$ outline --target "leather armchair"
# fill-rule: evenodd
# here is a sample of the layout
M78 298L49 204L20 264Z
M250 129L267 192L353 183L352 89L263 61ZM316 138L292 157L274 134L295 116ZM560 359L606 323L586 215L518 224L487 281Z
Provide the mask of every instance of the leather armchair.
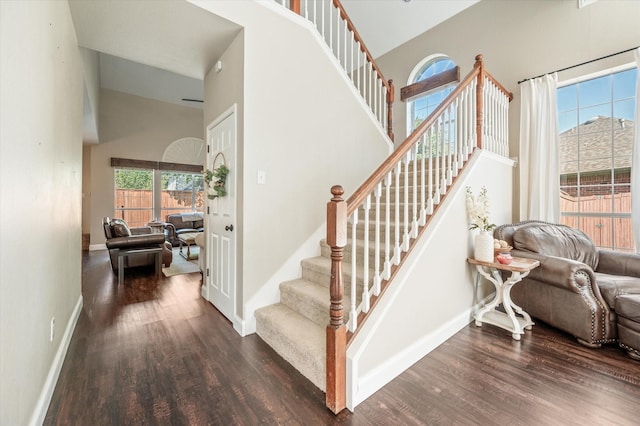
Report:
M118 251L121 249L142 248L163 246L162 257L163 265L168 266L171 264L173 255L170 243L165 242L165 236L161 233L153 233L151 227L137 227L129 228L125 221L121 219L111 219L106 216L103 220L103 227L106 239L105 243L108 250L113 271L116 272L118 268ZM138 255L130 255L125 258L125 268L139 266L153 265L155 261L153 254L142 254Z
M640 256L597 249L587 234L567 226L539 221L526 221L519 223L499 226L494 232L495 238L507 241L513 248L512 255L540 260L540 266L532 271L519 286L514 287L511 294L513 301L534 317L573 335L583 344L597 348L603 343L614 342L618 339L616 306L619 297L628 294L640 294Z

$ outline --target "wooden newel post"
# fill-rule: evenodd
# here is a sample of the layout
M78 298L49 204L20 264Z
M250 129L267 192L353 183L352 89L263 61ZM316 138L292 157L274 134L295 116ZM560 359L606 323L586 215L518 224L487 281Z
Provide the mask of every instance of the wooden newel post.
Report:
M477 77L476 94L476 129L477 147L482 149L483 145L483 96L484 76L483 55L479 53L475 58L476 61L473 68L479 68L480 70Z
M347 243L347 204L342 197L344 191L341 186L336 185L331 188L332 198L327 204L327 243L331 248L330 309L330 322L326 329L326 405L332 412L337 414L346 407L346 327L343 321L343 300L344 286L342 280L342 268L343 250Z
M393 126L393 113L392 109L395 95L394 92L393 80L391 78L388 82L389 86L387 93L387 117L388 135L392 141L394 141Z

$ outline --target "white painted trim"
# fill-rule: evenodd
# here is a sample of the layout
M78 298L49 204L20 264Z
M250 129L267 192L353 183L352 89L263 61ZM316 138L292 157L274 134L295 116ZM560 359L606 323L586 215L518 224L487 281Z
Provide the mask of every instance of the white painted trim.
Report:
M385 362L367 375L360 378L353 400L349 408L352 412L355 407L402 373L465 327L473 321L473 314L478 307L493 299L494 295L491 295L480 304L463 312L433 332L428 334ZM352 367L357 373L357 361L352 361Z
M449 59L453 61L449 56L443 53L436 53L428 56L419 61L415 67L411 71L407 80L407 85L413 84L416 77L418 73L428 62L443 58Z
M234 329L239 335L243 337L249 334L255 333L256 326L255 323L255 316L252 316L253 322L252 326L248 321L244 321L243 319L236 315L232 325Z
M89 251L106 250L107 248L105 243L101 243L103 244L91 244L89 247Z
M70 342L83 306L83 298L81 294L77 301L76 305L68 322L52 364L32 415L29 424L34 426L43 424L62 366L67 353Z
M628 70L636 67L635 62L630 62L628 63L598 71L585 75L577 77L562 81L558 81L557 88L561 88L577 83L579 83L594 79L611 74Z
M466 182L476 163L483 159L488 159L499 162L510 167L515 167L515 161L481 148L478 154L471 157L467 165L459 177L459 183L441 205L439 213L430 226L430 232L426 233L412 252L411 257L388 289L380 303L364 326L365 330L355 336L347 352L347 408L352 411L357 405L439 345L469 323L474 310L470 308L459 314L432 333L425 336L365 376L359 376L359 366L358 362L373 336L375 331L381 324L387 313L392 307L396 298L403 289L405 282L403 276L410 275L418 259L428 247L433 237L442 226L447 214L458 195L464 194ZM492 299L493 295L489 295L482 303Z

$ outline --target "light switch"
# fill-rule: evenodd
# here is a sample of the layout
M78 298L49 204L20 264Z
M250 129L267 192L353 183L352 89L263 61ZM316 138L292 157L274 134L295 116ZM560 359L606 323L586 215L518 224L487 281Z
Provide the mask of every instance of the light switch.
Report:
M262 170L258 170L257 175L257 183L260 185L265 185L266 183L266 172Z

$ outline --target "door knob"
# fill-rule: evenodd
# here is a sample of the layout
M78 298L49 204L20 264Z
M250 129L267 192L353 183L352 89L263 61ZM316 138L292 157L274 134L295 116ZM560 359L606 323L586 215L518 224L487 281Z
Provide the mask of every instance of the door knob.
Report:
M233 229L233 225L227 225L229 226L225 226L225 230L227 231L231 231L232 233Z

